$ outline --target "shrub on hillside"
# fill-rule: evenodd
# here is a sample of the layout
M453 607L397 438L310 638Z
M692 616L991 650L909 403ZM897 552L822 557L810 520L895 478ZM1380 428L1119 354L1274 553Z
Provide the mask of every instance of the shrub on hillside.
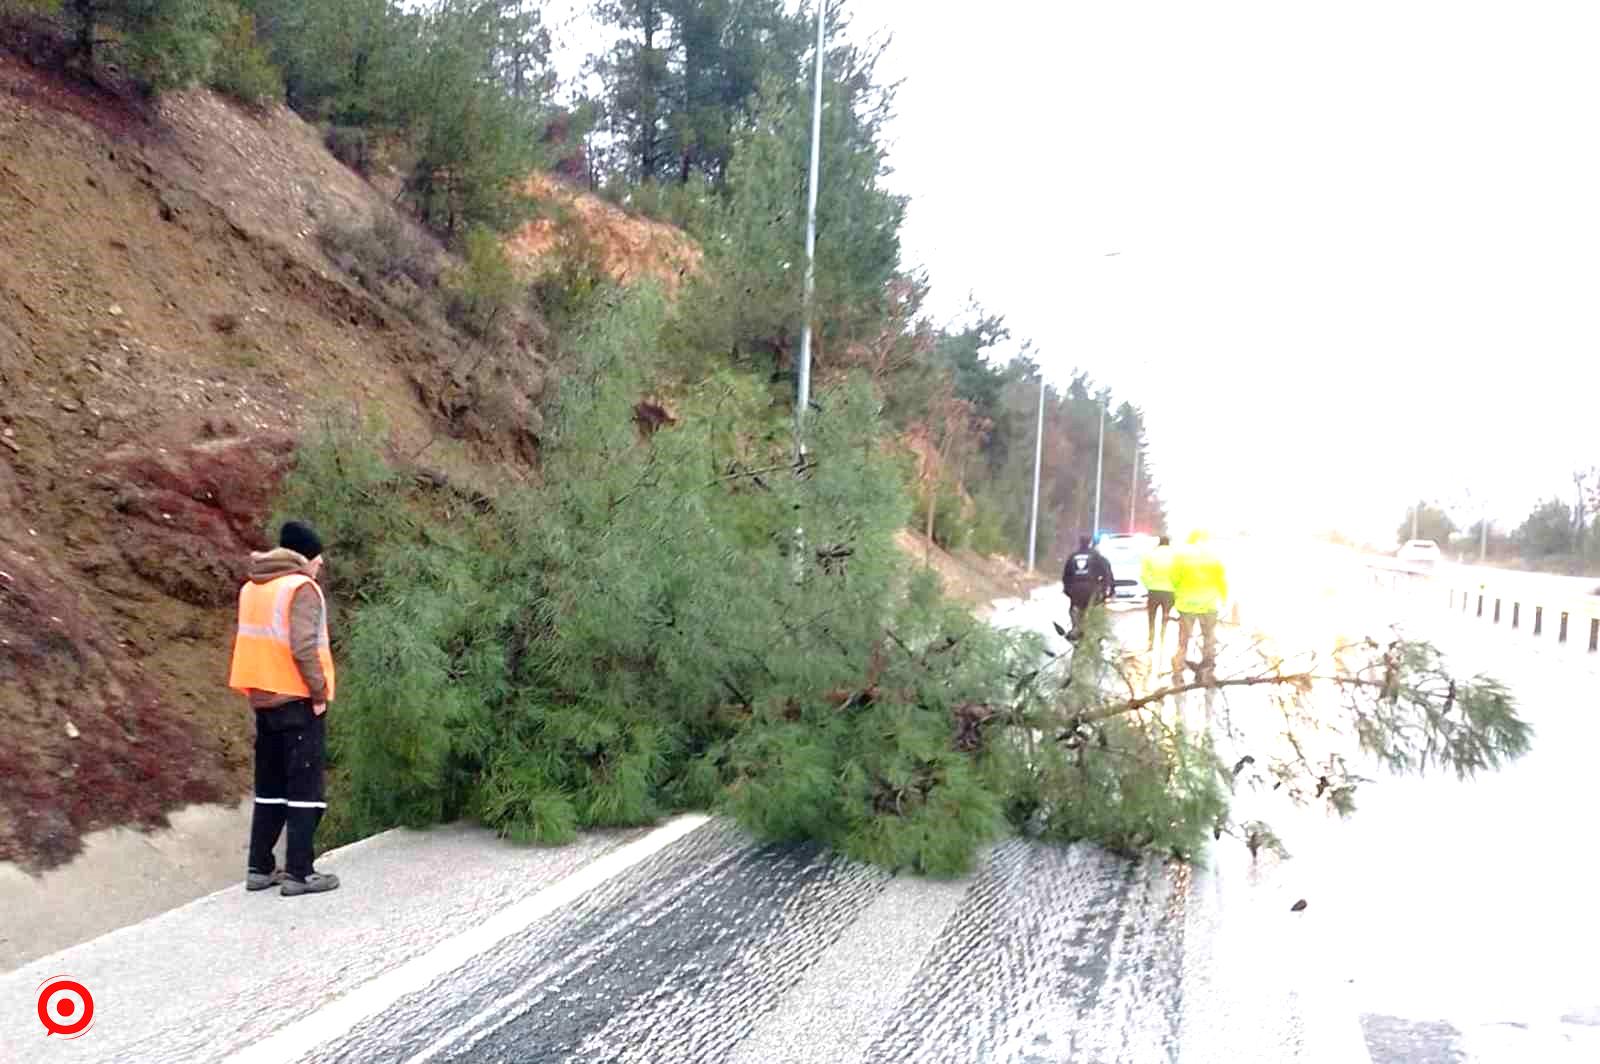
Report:
M404 277L421 289L432 289L438 282L440 257L436 246L410 223L392 212L379 211L370 222L355 221L346 217L326 219L319 228L318 237L331 259L370 290L378 293L384 283Z
M357 126L329 125L324 134L324 143L330 153L343 164L364 178L371 175L373 164L371 136L365 128Z
M446 317L452 324L478 340L488 337L496 324L520 299L524 290L498 237L484 226L476 226L467 233L462 249L463 264L444 275Z
M574 325L592 313L601 298L613 285L605 266L602 249L570 209L558 206L555 220L556 240L545 256L531 286L532 302L539 315L559 334L570 332Z
M600 190L601 197L627 211L674 226L697 237L709 231L723 207L711 182L697 172L688 182L670 181L664 182L648 181L642 184L633 184L620 175L614 175Z
M965 499L951 483L941 481L936 492L933 536L935 543L949 552L967 545L973 528L965 515ZM917 492L914 508L909 521L909 527L919 532L926 532L930 494L925 486Z
M253 107L283 100L284 82L257 38L253 15L222 5L219 9L218 50L210 72L209 85Z
M186 87L207 79L219 49L218 32L224 19L233 12L231 6L207 0L144 0L110 5L73 5L71 9L78 12L93 10L99 15L87 17L91 23L103 17L122 28L123 37L116 47L128 70L149 90L157 92Z
M1004 554L1008 548L1003 519L1000 513L985 505L982 500L975 500L974 513L967 545L980 554L989 555Z
M0 0L0 16L56 15L60 13L63 5L62 0Z
M0 14L40 14L48 17L70 41L67 57L96 76L115 69L141 89L153 93L206 81L219 47L219 38L237 14L237 8L226 0L100 0L94 3L57 0L0 0Z

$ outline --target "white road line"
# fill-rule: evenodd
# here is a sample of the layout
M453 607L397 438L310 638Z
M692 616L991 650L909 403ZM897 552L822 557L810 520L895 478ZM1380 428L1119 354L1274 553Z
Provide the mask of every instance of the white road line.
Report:
M279 1064L300 1059L320 1045L351 1031L355 1026L379 1014L406 995L426 989L437 978L455 970L507 938L622 873L709 822L709 816L694 814L678 817L637 840L601 856L570 875L415 958L363 984L324 1007L228 1058L234 1064Z

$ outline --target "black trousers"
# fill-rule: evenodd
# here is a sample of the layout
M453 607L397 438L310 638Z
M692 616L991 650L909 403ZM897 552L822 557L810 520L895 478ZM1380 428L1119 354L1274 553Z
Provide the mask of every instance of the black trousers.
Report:
M276 868L273 850L279 836L287 825L286 870L289 875L303 880L313 872L313 838L326 806L324 792L325 718L314 713L309 699L293 701L269 710L256 710L255 793L248 866L250 871L270 874Z
M1080 630L1085 615L1090 608L1102 600L1102 588L1098 585L1069 585L1065 589L1069 602L1069 630L1075 633Z

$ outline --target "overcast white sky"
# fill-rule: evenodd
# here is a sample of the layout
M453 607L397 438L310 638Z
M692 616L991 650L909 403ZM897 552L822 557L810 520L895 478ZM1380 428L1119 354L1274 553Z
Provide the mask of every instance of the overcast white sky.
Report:
M1350 0L1316 4L1291 0L988 0L982 4L908 0L852 0L857 31L885 28L895 35L884 73L904 79L893 136L894 186L912 197L905 258L930 270L937 313L956 315L971 292L1035 345L1054 383L1080 366L1147 410L1155 471L1176 523L1227 526L1277 519L1387 537L1417 492L1456 501L1471 495L1512 523L1539 497L1571 494L1570 471L1600 461L1593 409L1600 392L1600 149L1598 143L1600 4L1549 0Z

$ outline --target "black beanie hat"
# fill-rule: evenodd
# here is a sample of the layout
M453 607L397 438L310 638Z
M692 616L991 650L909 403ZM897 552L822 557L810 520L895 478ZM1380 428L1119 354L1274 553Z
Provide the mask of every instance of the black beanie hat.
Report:
M295 521L289 521L282 526L279 539L280 547L295 551L308 560L314 560L322 553L323 545L317 534L306 524Z

